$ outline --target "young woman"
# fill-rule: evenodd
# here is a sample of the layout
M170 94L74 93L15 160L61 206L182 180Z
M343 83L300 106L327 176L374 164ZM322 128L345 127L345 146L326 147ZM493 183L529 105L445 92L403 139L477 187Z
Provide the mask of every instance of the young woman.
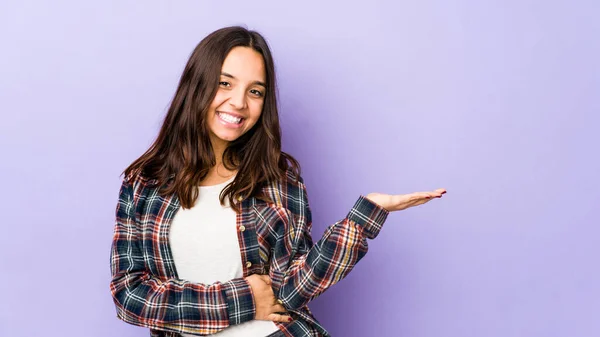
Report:
M314 244L311 235L311 214L298 162L291 156L281 151L281 138L276 99L274 63L268 46L261 34L239 27L229 27L210 33L194 50L184 70L174 98L156 140L148 150L125 170L116 212L116 222L111 253L112 278L110 287L119 318L128 323L149 328L151 336L188 336L197 335L238 336L329 336L312 314L306 304L346 276L367 251L367 240L377 236L389 212L422 204L445 193L444 189L401 195L372 194L360 196L346 217L328 228L320 240Z

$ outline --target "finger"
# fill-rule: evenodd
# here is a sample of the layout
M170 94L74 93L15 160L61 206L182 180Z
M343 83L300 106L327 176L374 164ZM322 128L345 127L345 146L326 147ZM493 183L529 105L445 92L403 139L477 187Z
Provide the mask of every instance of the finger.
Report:
M441 196L447 192L443 189L437 189L437 190L430 192L421 192L423 193L422 195L425 199L429 200L433 198L438 198L443 197Z
M424 204L434 199L434 198L438 198L442 196L441 195L437 196L432 193L428 192L420 192L418 198L412 200L408 202L409 207L412 207Z
M269 276L267 275L261 275L261 277L263 280L267 285L271 285L272 282Z
M439 189L433 192L434 196L434 197L439 198L441 198L446 192L446 191L442 189Z
M413 202L419 200L423 198L422 193L423 192L416 192L414 193L413 193L405 195L397 195L395 200L394 200L396 204L404 202L409 202L407 203Z
M413 196L411 199L411 201L420 201L427 200L432 198L432 193L428 192L416 192L412 194Z
M445 194L447 192L446 189L442 188L438 188L440 189L436 189L434 192L438 194Z
M279 304L273 306L273 310L271 310L275 313L287 313L287 309L281 305Z
M291 322L293 319L288 315L284 315L272 313L267 316L268 319L275 322Z
M427 199L423 198L425 199L416 200L409 203L407 208L418 206L426 203L433 199L431 198Z

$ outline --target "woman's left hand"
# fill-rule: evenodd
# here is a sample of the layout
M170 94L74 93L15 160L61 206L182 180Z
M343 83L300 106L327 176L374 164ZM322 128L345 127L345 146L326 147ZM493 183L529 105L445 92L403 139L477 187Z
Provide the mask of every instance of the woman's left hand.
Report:
M388 211L397 211L420 205L428 202L435 198L441 198L442 195L446 193L445 189L441 188L430 192L417 192L409 194L392 195L377 193L371 193L366 196L366 198L384 208Z

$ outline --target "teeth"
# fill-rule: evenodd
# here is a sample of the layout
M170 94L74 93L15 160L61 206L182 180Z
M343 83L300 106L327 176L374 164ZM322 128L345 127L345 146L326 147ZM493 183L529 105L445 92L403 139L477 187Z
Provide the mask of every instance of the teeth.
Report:
M233 123L238 124L241 122L241 118L232 116L228 114L224 113L219 113L219 116L224 120L230 123Z

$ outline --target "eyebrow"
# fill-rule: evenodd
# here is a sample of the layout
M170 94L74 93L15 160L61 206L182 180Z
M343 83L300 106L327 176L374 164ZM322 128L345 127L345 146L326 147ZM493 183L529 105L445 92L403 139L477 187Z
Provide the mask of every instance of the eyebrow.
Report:
M236 77L226 72L222 72L221 75L232 79L236 79ZM255 81L251 83L254 84L262 86L265 88L266 88L266 84L263 82L259 81Z

